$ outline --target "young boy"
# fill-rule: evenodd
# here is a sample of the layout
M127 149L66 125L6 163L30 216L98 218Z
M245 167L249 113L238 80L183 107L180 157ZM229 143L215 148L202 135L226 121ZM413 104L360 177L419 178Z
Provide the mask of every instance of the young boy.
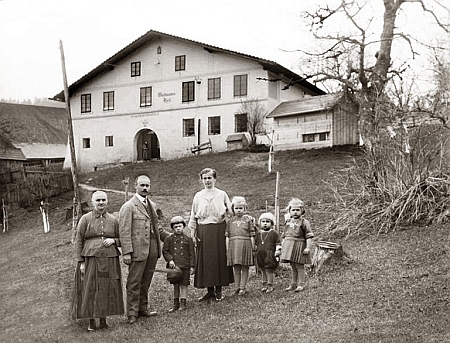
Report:
M175 216L170 220L170 225L174 233L169 236L165 239L162 252L168 268L175 269L175 267L179 267L183 273L179 280L171 281L170 282L174 287L174 300L173 307L168 311L171 313L177 310L185 310L188 290L188 286L190 283L190 275L194 274L195 260L195 253L193 240L184 233L183 231L186 226L185 220L180 216Z

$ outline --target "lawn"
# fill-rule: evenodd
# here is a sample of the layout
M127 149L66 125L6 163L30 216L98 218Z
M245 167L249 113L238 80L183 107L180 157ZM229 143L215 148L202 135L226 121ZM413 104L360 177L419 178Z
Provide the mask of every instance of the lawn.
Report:
M279 268L275 281L276 291L267 295L260 292L260 277L252 268L248 294L242 297L232 296L233 287L225 289L226 298L221 303L203 304L195 301L204 292L189 286L188 311L171 314L167 313L172 301L172 289L161 272L156 273L150 291L152 309L158 310L160 316L141 320L134 326L128 325L121 316L108 318L111 329L90 333L86 332L87 321L71 322L68 315L75 265L69 220L65 222L66 210L71 204L71 194L64 194L51 199L50 233L44 234L38 206L27 209L12 209L10 232L0 235L0 248L3 254L0 258L0 316L0 342L147 342L151 341L180 342L219 341L238 342L450 342L449 256L450 238L447 224L403 228L392 233L372 236L353 236L339 241L354 262L349 264L331 264L317 274L308 275L307 290L298 294L283 292L289 283L289 267ZM163 225L175 214L188 215L193 195L202 188L197 174L203 167L214 167L218 174L217 187L226 191L230 196L243 195L249 203L249 213L256 217L267 209L274 210L275 174L267 174L267 154L235 151L182 158L177 160L131 164L81 175L81 181L97 188L123 190L122 179L145 173L151 176L153 197L164 214ZM299 197L306 202L307 215L317 236L324 235L324 224L333 216L328 207L334 200L325 183L330 173L344 167L358 152L353 148L276 152L274 169L280 174L280 204L283 209L291 197ZM122 194L110 193L110 212L118 211L125 198ZM164 262L160 260L157 268L164 269Z

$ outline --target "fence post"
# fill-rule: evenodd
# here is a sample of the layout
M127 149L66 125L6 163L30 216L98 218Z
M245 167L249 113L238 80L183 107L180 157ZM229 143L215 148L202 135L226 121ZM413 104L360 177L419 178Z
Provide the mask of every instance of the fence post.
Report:
M7 232L8 230L8 214L7 207L6 207L4 199L2 197L2 204L3 222L3 233Z

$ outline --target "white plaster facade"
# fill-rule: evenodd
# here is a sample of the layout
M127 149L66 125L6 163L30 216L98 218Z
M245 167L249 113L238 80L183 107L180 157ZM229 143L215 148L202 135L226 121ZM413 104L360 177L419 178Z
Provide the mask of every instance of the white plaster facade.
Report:
M169 159L192 154L190 148L194 145L211 139L213 151L224 151L227 147L226 139L228 135L235 133L235 115L239 110L242 101L258 99L269 112L284 101L323 94L321 90L305 81L292 85L285 90L281 90L294 76L300 77L276 63L153 31L148 32L69 87L70 101L75 141L75 147L78 167L82 170L91 170L96 166L122 162L135 162L142 159L142 141L149 139L153 159L156 143L159 148L159 154L162 159ZM247 75L247 96L234 96L234 75ZM208 100L208 80L212 78L220 78L220 99ZM182 82L194 81L194 101L182 102ZM152 106L140 107L140 87L152 87ZM220 116L220 134L210 134L208 127L208 118ZM103 93L114 91L114 109L105 111L103 103ZM195 134L191 136L184 136L183 119L194 119ZM91 102L91 110L87 113L81 113L81 95L90 94ZM175 71L175 56L185 56L185 70ZM131 76L131 66L132 62L140 62L140 76ZM66 166L70 166L70 153L66 158ZM148 132L152 134L153 140L144 137ZM89 148L83 146L87 139L90 144ZM109 144L105 144L106 139L110 140Z

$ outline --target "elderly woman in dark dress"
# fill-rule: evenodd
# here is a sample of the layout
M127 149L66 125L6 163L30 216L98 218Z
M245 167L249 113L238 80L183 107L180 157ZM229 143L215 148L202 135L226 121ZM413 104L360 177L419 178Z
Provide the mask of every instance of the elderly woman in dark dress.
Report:
M106 317L112 315L124 315L124 310L121 280L121 272L119 260L120 251L116 248L120 245L118 220L106 211L107 201L107 194L102 191L97 191L92 194L93 211L83 215L78 224L75 239L75 246L76 258L78 262L75 275L75 284L72 303L72 319L89 318L88 331L108 328ZM100 318L99 326L96 326L96 318Z
M194 283L194 287L199 288L207 288L207 293L198 300L202 301L214 299L218 301L223 300L222 290L222 286L227 286L234 281L233 271L232 267L227 266L226 245L226 240L225 236L226 224L225 220L232 212L231 207L231 203L227 194L222 190L215 188L216 176L216 170L209 168L205 168L200 173L200 177L205 188L195 194L188 226L191 230L194 242L197 246L197 253Z

